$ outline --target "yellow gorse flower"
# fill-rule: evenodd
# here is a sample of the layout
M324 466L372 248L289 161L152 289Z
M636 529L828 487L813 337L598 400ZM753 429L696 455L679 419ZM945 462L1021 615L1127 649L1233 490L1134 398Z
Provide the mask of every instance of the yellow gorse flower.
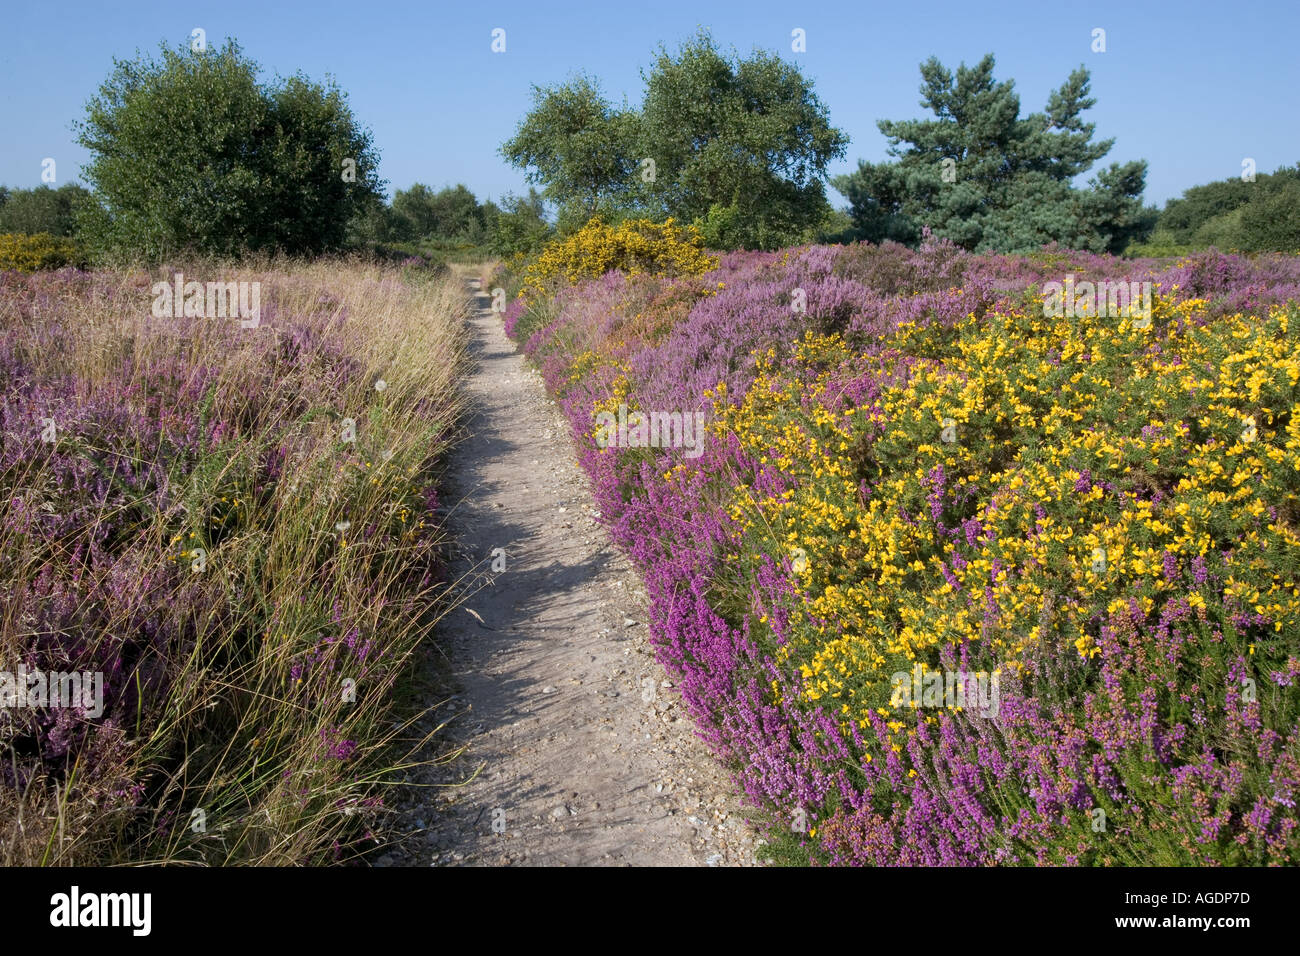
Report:
M627 220L616 225L607 224L596 216L575 234L549 242L534 261L525 268L520 296L530 301L545 295L561 283L575 284L584 279L597 278L616 268L628 275L648 273L678 276L699 276L717 267L719 261L705 252L699 231L693 226L680 226L671 218L659 223L646 219Z

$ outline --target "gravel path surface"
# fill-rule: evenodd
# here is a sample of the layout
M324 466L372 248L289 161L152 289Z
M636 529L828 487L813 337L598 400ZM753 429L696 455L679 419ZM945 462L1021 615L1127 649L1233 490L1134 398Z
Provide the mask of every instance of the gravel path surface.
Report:
M459 755L421 770L396 799L404 840L386 850L378 865L749 865L762 848L723 772L700 741L647 641L644 593L637 573L600 528L585 476L575 463L567 424L546 394L540 377L504 335L500 319L471 279L481 309L472 319L474 369L466 384L471 407L468 438L454 454L448 478L449 530L454 537L452 575L463 579L470 594L439 626L435 642L450 661L451 695L425 718L445 726L441 751L462 750Z

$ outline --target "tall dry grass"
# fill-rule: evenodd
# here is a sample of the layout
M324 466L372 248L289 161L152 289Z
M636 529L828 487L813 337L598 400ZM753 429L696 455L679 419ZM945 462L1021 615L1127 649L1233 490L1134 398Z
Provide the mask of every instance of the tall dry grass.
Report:
M276 263L255 270L196 263L180 271L199 281L260 281L262 324L246 330L234 319L153 317L150 284L173 273L133 271L0 276L0 670L91 671L105 674L104 713L96 718L77 708L0 707L0 861L7 865L158 863L297 864L350 860L380 839L383 790L414 752L408 682L415 650L450 603L436 519L438 469L457 429L467 299L460 280L358 262Z

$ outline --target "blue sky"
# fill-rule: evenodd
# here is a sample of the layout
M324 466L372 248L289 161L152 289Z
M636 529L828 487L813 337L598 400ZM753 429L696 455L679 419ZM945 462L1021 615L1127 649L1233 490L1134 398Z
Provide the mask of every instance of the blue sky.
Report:
M673 49L704 25L724 48L773 50L797 64L813 80L834 124L852 137L847 155L831 173L850 171L860 158L876 161L887 157L875 120L919 117L919 62L933 54L950 67L994 53L997 79L1015 79L1024 112L1042 109L1048 94L1080 63L1090 68L1097 105L1088 115L1100 137L1117 139L1105 162L1148 159L1147 201L1161 204L1189 186L1240 174L1243 157L1253 157L1261 173L1300 161L1300 60L1295 51L1300 5L1293 0L1063 3L1050 0L999 3L993 12L974 2L839 0L817 3L648 0L597 3L277 2L175 3L72 0L61 4L15 3L6 10L0 44L0 184L36 186L44 157L56 158L59 183L75 180L85 156L69 127L118 58L188 40L192 27L203 27L210 45L232 36L268 74L333 75L349 96L354 113L373 130L390 190L420 181L436 187L463 181L482 198L524 188L523 173L506 165L496 152L530 104L530 84L547 85L581 70L598 77L607 95L639 104L643 87L640 73L661 43ZM491 31L506 29L506 53L491 52ZM807 52L791 52L791 30L806 31ZM1106 53L1092 52L1092 30L1106 29Z

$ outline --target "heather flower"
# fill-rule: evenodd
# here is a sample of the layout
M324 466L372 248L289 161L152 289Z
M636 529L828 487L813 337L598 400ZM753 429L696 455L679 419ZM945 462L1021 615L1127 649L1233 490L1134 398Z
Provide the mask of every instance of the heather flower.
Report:
M714 272L695 278L610 272L533 306L524 348L557 396L611 534L642 568L650 598L651 640L708 742L732 766L738 788L782 821L799 808L820 822L808 852L831 862L881 865L1088 864L1177 859L1187 863L1294 861L1297 845L1295 814L1278 810L1292 791L1260 780L1284 766L1300 712L1287 697L1243 692L1254 672L1285 688L1300 668L1281 635L1300 633L1300 601L1283 586L1300 556L1276 506L1292 489L1286 463L1300 447L1300 425L1258 426L1288 420L1300 374L1296 316L1281 304L1300 295L1296 260L1194 257L1175 266L1051 249L1036 257L976 256L930 241L915 251L888 244L722 256ZM1142 332L1096 315L1045 322L1038 287L1063 272L1154 283L1152 329ZM711 440L697 461L669 449L597 448L591 416L610 404L708 411ZM890 709L890 674L921 669L1001 672L998 717L980 720L964 710ZM1108 830L1093 830L1095 810L1105 810ZM1205 393L1222 409L1207 418Z

